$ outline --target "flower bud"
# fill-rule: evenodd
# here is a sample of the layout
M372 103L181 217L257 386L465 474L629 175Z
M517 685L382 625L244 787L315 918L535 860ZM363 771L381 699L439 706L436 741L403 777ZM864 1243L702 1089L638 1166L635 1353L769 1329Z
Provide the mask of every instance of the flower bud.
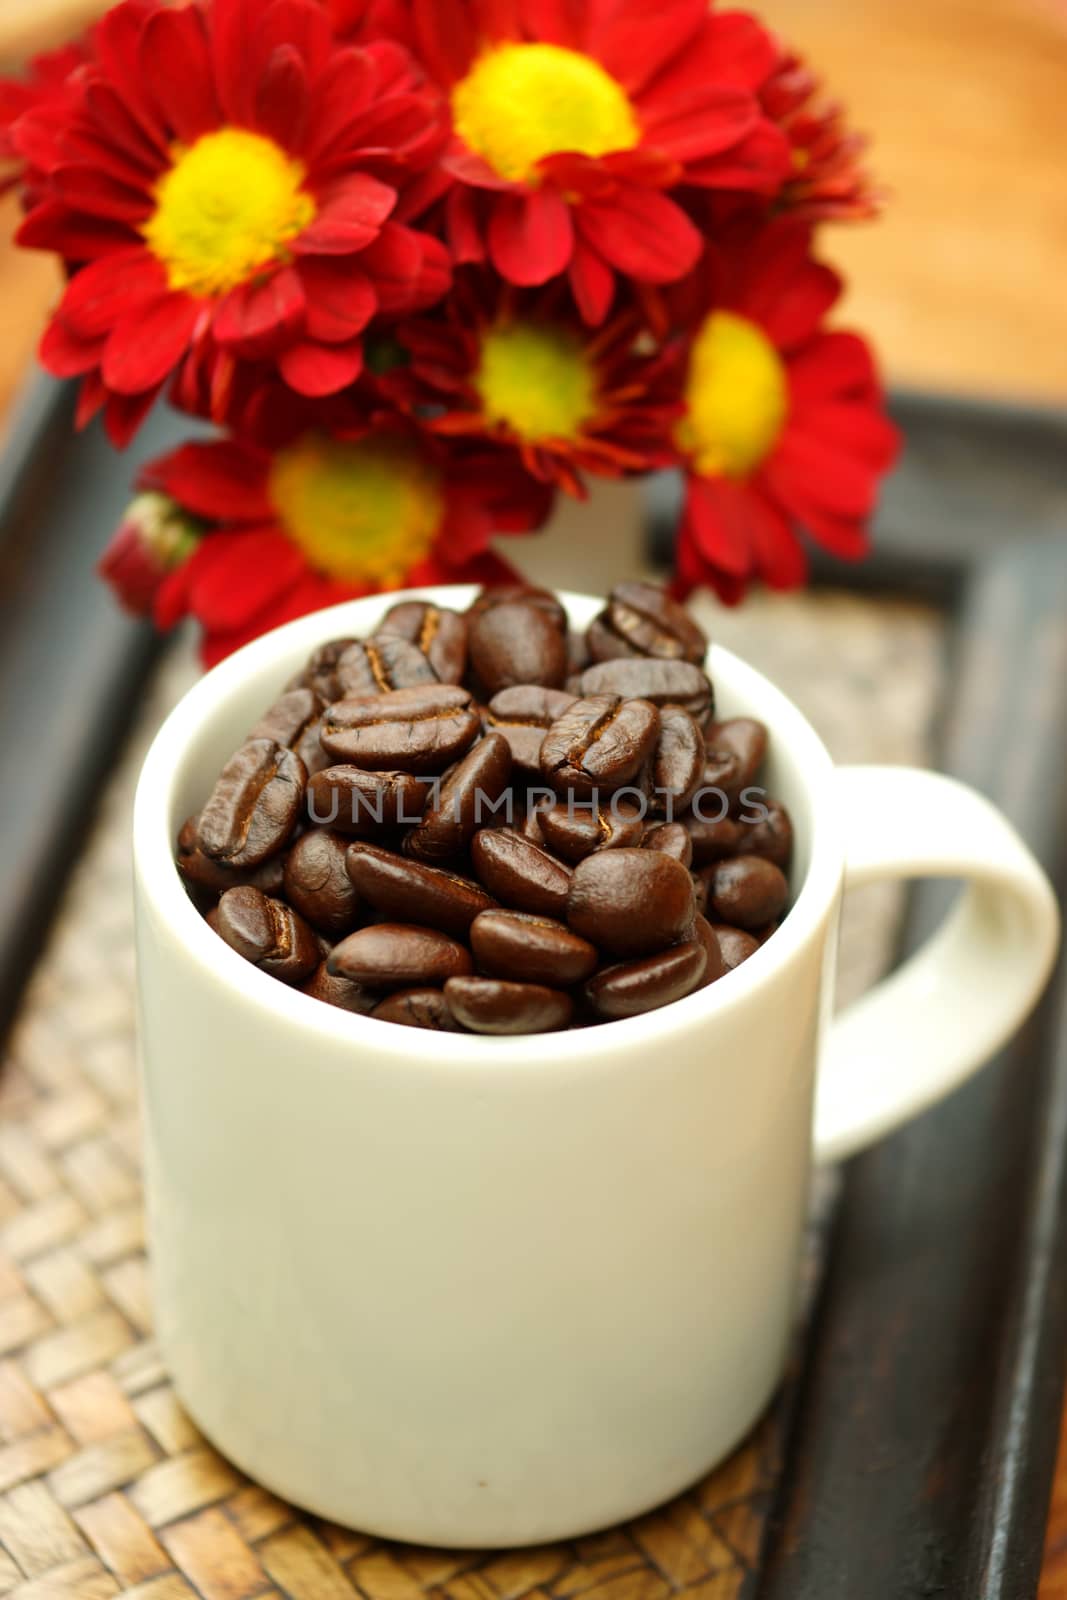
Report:
M164 578L190 556L203 535L203 526L167 495L148 491L134 499L98 564L98 572L111 586L120 604L125 610L138 615L150 615L156 594Z

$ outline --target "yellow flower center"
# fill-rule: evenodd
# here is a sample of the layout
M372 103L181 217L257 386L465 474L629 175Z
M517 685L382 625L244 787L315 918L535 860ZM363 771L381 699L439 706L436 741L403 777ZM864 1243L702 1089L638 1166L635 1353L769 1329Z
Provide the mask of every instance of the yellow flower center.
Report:
M583 426L595 413L597 405L596 374L580 339L565 329L526 322L517 322L493 327L484 334L475 384L487 421L507 427L530 444L553 439L574 440Z
M243 283L268 264L286 258L288 244L310 224L316 213L316 201L303 187L306 172L302 162L291 158L272 140L244 130L229 128L201 136L190 148L174 146L173 164L155 186L156 209L142 230L149 248L167 269L169 287L203 298L223 294Z
M443 512L443 496L438 473L412 443L404 440L369 439L351 442L308 436L278 454L272 466L268 492L287 533L319 571L343 582L370 583L386 588L401 587L410 568L427 556L439 530Z
M516 182L530 181L541 158L563 152L595 156L635 148L642 134L630 100L617 81L595 61L581 53L549 43L508 43L484 52L451 93L455 131L501 178Z
M693 343L685 394L686 413L678 427L678 441L703 475L741 478L748 475L770 454L784 424L788 408L788 388L784 366L776 348L757 325L734 312L715 311L706 318Z

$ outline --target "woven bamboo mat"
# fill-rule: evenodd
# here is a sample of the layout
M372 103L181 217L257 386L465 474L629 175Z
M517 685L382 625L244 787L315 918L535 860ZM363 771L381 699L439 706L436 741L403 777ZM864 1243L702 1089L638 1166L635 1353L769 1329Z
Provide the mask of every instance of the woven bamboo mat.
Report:
M0 1080L0 1594L16 1600L193 1600L245 1600L274 1595L300 1600L579 1600L655 1600L680 1592L710 1600L742 1600L758 1559L782 1452L787 1406L781 1401L731 1460L694 1490L651 1517L573 1544L504 1554L442 1552L383 1543L303 1515L247 1481L207 1445L181 1409L155 1346L143 1248L133 1020L128 828L133 785L144 749L165 710L195 676L191 658L178 652L164 667L146 702L142 722L85 838L56 926L25 999ZM760 600L740 613L708 617L712 630L787 687L821 729L839 760L923 760L941 670L939 620L920 608L825 595L799 600ZM893 927L895 900L866 890L848 909L842 943L846 990L861 988L884 962ZM818 1246L814 1246L809 1277L818 1276Z

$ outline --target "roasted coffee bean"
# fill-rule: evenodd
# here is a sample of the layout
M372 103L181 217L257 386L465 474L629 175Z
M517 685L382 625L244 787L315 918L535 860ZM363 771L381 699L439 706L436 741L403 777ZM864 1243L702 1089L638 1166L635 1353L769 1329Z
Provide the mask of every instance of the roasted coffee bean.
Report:
M476 915L494 906L492 897L470 880L360 841L349 846L346 863L348 873L361 898L377 911L398 922L426 925L459 938L464 937Z
M508 687L533 684L556 687L562 684L567 670L567 646L565 634L544 611L525 603L495 605L471 620L469 635L469 651L472 670L487 694L491 696Z
M231 867L246 868L262 861L282 848L293 830L302 807L306 783L306 769L295 753L269 739L248 740L226 764L198 820L198 842L203 853Z
M646 831L640 841L642 847L661 851L679 861L688 869L692 863L692 842L685 826L678 822L666 822L652 825Z
M703 779L704 786L722 791L732 803L737 801L743 789L751 785L758 773L767 750L767 730L763 723L748 717L710 723L705 733L707 756Z
M577 700L548 730L541 745L540 764L543 778L561 792L571 791L581 795L618 789L630 783L655 745L659 733L660 717L656 707L641 699L623 700L610 694Z
M701 871L692 875L694 894L694 899L696 911L699 916L705 916L707 912L708 900L708 884L705 871Z
M698 913L694 919L693 936L704 947L706 959L705 971L698 987L702 989L724 976L728 969L719 941L711 925L702 913Z
M596 968L598 957L596 948L557 920L512 911L490 910L479 915L471 925L470 938L475 957L482 971L496 977L545 985L551 988L566 988L587 978Z
M553 622L562 633L567 631L568 621L565 609L555 594L549 590L535 586L516 584L483 589L473 602L468 612L468 618L473 619L501 605L521 604L534 607L540 611Z
M496 804L507 791L512 765L510 747L502 734L490 733L478 742L446 776L437 795L418 826L404 840L404 852L418 860L434 863L453 859L465 850L476 830L491 820Z
M371 1014L375 1019L435 1031L461 1032L459 1025L452 1014L442 989L424 987L401 990L381 1001Z
M580 692L583 697L611 694L625 698L647 700L658 706L676 705L690 712L702 726L713 710L712 686L704 671L695 664L685 661L637 657L596 663L581 673Z
M357 641L346 637L328 641L313 652L299 680L304 685L313 689L324 703L328 704L342 696L336 673L337 664L348 648Z
M198 840L198 816L193 816L184 823L178 835L175 864L186 883L207 894L219 894L232 887L248 884L270 895L281 893L285 857L279 854L245 870L230 868L206 855L200 848Z
M427 657L417 646L403 637L387 634L350 645L337 663L336 677L341 697L387 694L393 691L438 682L437 676Z
M464 946L437 930L421 926L387 922L369 926L349 935L335 947L327 961L328 972L374 988L440 987L449 977L470 973L472 964L469 952Z
M759 930L779 916L787 904L789 892L787 880L779 868L765 858L752 855L742 855L719 863L708 871L708 919L715 923L724 922L747 931Z
M309 779L330 765L331 759L323 748L320 737L321 715L306 726L294 747L296 753L303 762Z
M651 807L654 812L673 820L685 811L701 783L705 765L705 746L702 732L694 718L687 712L676 706L665 706L661 709L659 736L651 757Z
M331 975L324 959L307 982L301 986L301 991L312 998L356 1014L371 1015L381 998L379 993L342 977Z
M539 777L541 744L547 729L574 704L574 696L561 690L529 685L522 685L503 690L494 696L487 707L483 720L486 731L496 731L506 738L510 747L514 766L519 774L528 777Z
M637 656L684 660L700 665L705 661L709 643L702 630L683 608L659 587L639 582L619 584L612 592L607 608L592 624L587 635L590 651L595 661L627 656Z
M462 681L466 667L468 626L465 618L454 611L427 602L409 601L392 606L376 630L375 638L394 635L416 646L428 660L438 680L444 683L458 684Z
M272 706L247 735L248 740L266 739L299 752L301 742L308 729L316 724L323 704L311 688L301 687L286 691Z
M694 917L694 895L690 874L676 859L660 852L638 848L596 852L574 868L567 904L566 919L570 927L609 955L624 957L650 954L682 939Z
M432 782L408 772L368 771L349 765L335 765L315 774L308 785L308 812L313 824L330 827L348 835L372 836L384 828L415 824L420 820L432 790Z
M741 837L739 852L764 857L786 872L790 864L793 847L793 827L787 810L777 801L766 799L761 802L767 814L762 820L748 822L742 817L740 821Z
M733 970L758 949L760 942L749 933L740 928L721 923L711 924L721 952L723 963L728 970Z
M599 1017L610 1020L634 1016L656 1009L682 998L700 986L705 973L707 956L704 944L695 938L641 959L604 967L585 984L584 998Z
M493 897L508 907L548 917L562 917L565 912L571 878L570 870L546 851L512 829L481 829L472 840L471 858L479 880Z
M568 1026L573 1013L573 1003L567 994L534 983L517 983L482 977L454 977L445 984L445 996L451 1012L465 1028L475 1032L494 1035L510 1035L554 1031Z
M644 824L643 807L620 797L594 806L591 802L570 795L538 814L539 828L545 844L552 852L570 862L576 862L598 850L636 847L643 843Z
M699 867L724 859L739 852L742 846L743 832L741 824L728 816L716 817L720 806L712 795L709 799L705 816L692 814L682 819L682 823L691 840L693 866ZM701 800L701 811L705 807Z
M355 887L346 870L345 857L349 840L338 833L325 828L314 828L300 837L285 857L283 885L286 899L313 927L330 938L340 937L355 927L360 902Z
M480 720L467 689L449 685L424 685L386 693L346 698L330 706L324 715L321 736L324 747L336 762L349 762L368 770L394 769L416 773L441 772L468 749L480 731Z
M244 958L272 976L291 984L303 983L318 966L320 959L319 944L314 932L302 918L285 903L249 886L241 886L227 890L220 899L213 924L220 937Z

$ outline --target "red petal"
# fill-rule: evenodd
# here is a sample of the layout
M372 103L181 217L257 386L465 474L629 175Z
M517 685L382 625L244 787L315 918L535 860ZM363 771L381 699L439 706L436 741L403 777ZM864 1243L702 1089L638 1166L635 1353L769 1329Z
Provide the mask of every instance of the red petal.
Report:
M447 195L445 212L448 241L454 260L459 264L485 261L485 248L478 216L476 196L472 190L464 186L454 185Z
M601 255L618 270L644 282L669 282L681 277L693 267L701 254L702 240L700 233L676 204L660 193L629 188L621 189L612 202L586 202L581 208L579 221L582 233L592 239Z
M784 133L768 121L762 119L740 143L725 153L711 156L703 161L690 163L686 170L687 181L713 189L734 189L770 196L776 194L792 169L791 147Z
M113 330L105 348L102 366L102 374L107 387L122 394L138 394L163 382L186 353L200 314L200 305L188 295L174 293L121 320Z
M307 71L295 47L288 45L276 49L257 81L254 99L254 125L257 130L287 151L301 151L309 117L309 99Z
M779 440L774 452L761 470L778 501L803 518L807 506L821 507L840 517L863 518L870 514L876 500L879 472L866 461L844 454L834 441L806 435L789 427Z
M680 163L689 163L730 148L735 145L755 127L760 119L759 105L748 91L731 86L710 85L684 97L664 102L660 110L652 109L645 122L645 137L651 146Z
M315 219L294 242L293 249L300 254L352 254L358 252L377 238L384 223L395 207L397 199L396 189L365 174L354 174L336 189L323 203Z
M133 396L107 394L104 406L104 427L108 438L114 449L123 450L128 446L160 396L160 386L156 386L140 394Z
M252 279L227 295L214 314L211 328L221 345L237 347L239 353L250 358L264 358L302 333L305 319L305 294L300 274L293 267L284 267L265 278Z
M900 436L897 429L883 412L872 405L843 401L839 403L826 403L808 408L791 423L791 432L820 441L831 441L844 453L865 461L878 472L886 471L898 457L900 446Z
M316 342L343 343L351 340L361 333L377 309L377 297L371 284L362 273L354 272L347 262L342 268L328 258L310 258L301 263L299 271L303 281L306 304L306 325L309 338Z
M333 37L325 8L311 0L272 0L257 21L257 44L260 60L267 60L279 49L293 48L304 65L309 77L314 77L327 65L334 47Z
M153 203L147 194L128 187L87 166L69 165L57 169L51 176L51 184L56 196L65 201L73 209L131 224L142 222L151 214Z
M74 378L90 372L99 364L103 350L103 340L79 340L57 315L50 323L42 338L39 351L40 360L48 371L58 378Z
M746 312L759 322L779 349L788 351L811 337L841 293L841 280L830 268L810 261L784 284L765 282L752 285L752 291L745 296Z
M688 480L684 517L703 559L717 570L739 578L747 577L752 569L752 547L750 497L747 487L736 485L727 480L693 475Z
M414 0L413 15L419 54L432 77L440 84L448 86L464 76L476 53L478 45L469 9L461 0Z
M523 0L522 10L529 38L555 43L571 49L582 49L585 45L587 14L583 0Z
M575 240L570 208L553 188L543 188L532 192L501 195L493 203L488 232L489 251L494 265L507 281L520 285L540 285L562 273L570 260Z
M307 159L313 167L324 152L345 132L352 120L369 104L376 85L376 75L371 59L364 50L347 49L338 53L317 80L311 106L311 119L306 150Z
M87 83L84 94L84 103L102 137L123 153L127 159L152 172L158 172L167 158L167 141L154 139L130 112L125 101L112 85L99 81Z
M618 0L599 28L594 24L590 31L591 52L631 94L636 94L671 59L687 48L701 31L708 14L706 0L668 0L652 6L646 0Z
M308 343L297 345L286 351L279 360L279 368L286 382L299 393L310 398L317 398L336 393L345 388L358 377L363 367L362 341L357 340L348 345L319 345Z
M147 464L140 474L139 485L166 493L195 515L214 521L231 522L266 522L275 514L266 490L270 464L267 454L249 445L230 440L188 442L174 451Z
M144 247L133 247L99 259L79 270L69 282L58 312L72 333L81 340L99 340L110 334L120 319L133 313L147 302L160 299L168 292L163 266Z
M570 267L570 283L577 304L584 321L591 326L599 326L607 317L614 299L615 280L613 271L602 259L580 229Z
M866 396L877 388L877 374L870 350L861 338L848 332L834 331L819 335L792 356L789 365L789 378L796 409L833 397L842 398L849 395Z
M418 297L424 257L421 241L423 236L407 228L388 222L379 236L359 257L358 267L372 282L378 299L380 312L389 313L410 309Z
M209 631L227 631L241 626L273 601L281 597L306 571L306 561L300 551L279 531L262 530L254 532L222 532L207 536L189 558L187 577L188 606Z
M225 121L241 123L249 121L251 94L255 87L247 75L248 42L256 37L259 19L256 13L258 0L215 0L212 15L212 52L214 57L216 90Z
M155 13L145 22L141 45L141 62L145 80L151 84L168 123L178 140L190 145L204 133L218 126L221 116L213 82L206 24L202 10L194 5L177 10L166 9Z
M78 214L59 202L47 201L38 206L25 218L16 234L16 242L24 248L52 250L73 262L86 261L128 246L130 241L129 229L120 224Z

